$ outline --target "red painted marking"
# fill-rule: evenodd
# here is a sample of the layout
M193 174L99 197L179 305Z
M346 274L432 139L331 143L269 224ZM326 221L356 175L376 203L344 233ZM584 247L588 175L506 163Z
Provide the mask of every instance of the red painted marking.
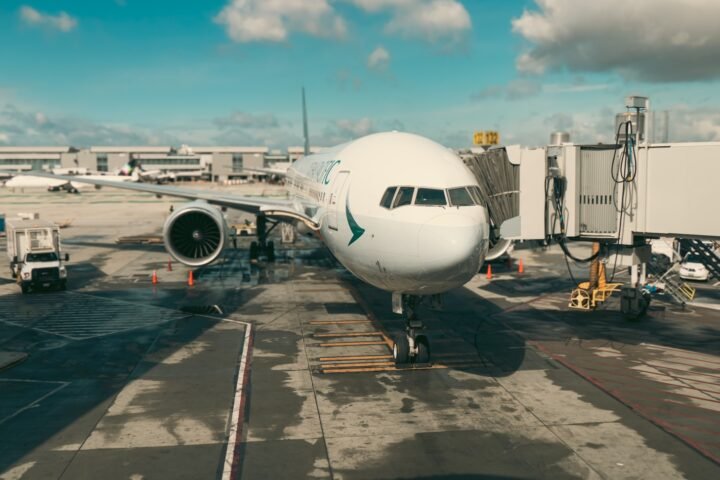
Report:
M538 343L538 348L549 355L554 359L579 376L585 379L629 408L635 411L664 430L669 434L677 438L696 450L709 459L714 462L720 464L720 457L716 454L710 451L701 444L685 435L679 433L667 425L663 421L652 415L645 413L642 406L634 402L630 402L626 399L619 395L619 392L607 388L599 381L593 377L585 374L580 368L576 367L567 361L564 357L551 353L543 346ZM693 407L697 409L702 407Z
M585 366L579 368L581 368L590 371L601 373L609 373L611 378L618 377L623 377L632 379L638 381L643 381L661 384L676 388L683 388L691 390L695 390L712 395L720 395L720 392L716 392L699 388L691 385L677 385L670 383L668 383L640 375L630 375L608 370L601 369ZM672 392L667 392L675 395L686 396L690 398L697 398L701 400L715 401L720 403L720 400L694 397L689 395ZM663 375L663 373L657 373L645 372L654 375ZM661 390L653 389L657 391L666 392L665 390ZM637 370L631 370L634 372L642 372ZM673 376L669 378L675 379Z

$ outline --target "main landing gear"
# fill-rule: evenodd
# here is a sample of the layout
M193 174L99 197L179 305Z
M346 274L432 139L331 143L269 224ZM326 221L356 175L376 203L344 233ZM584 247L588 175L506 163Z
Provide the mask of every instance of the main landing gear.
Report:
M430 346L423 322L418 318L416 310L422 298L422 296L402 294L393 294L393 310L397 313L401 313L406 322L405 333L397 335L394 340L393 349L393 355L396 366L411 364L427 364L430 360Z
M265 255L268 262L275 262L275 255L274 242L267 240L268 236L273 229L277 226L279 222L272 222L270 228L267 227L268 221L266 215L258 215L256 218L257 236L258 240L251 243L250 248L250 261L257 261L261 255Z

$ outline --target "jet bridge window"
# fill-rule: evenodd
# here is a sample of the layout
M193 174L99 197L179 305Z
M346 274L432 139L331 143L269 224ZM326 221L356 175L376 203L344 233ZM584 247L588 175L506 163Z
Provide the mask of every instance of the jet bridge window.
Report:
M393 198L394 198L397 187L394 186L387 188L381 200L380 205L385 208L390 209L392 205Z
M444 190L424 188L419 188L415 200L415 205L436 206L445 206L447 203Z
M447 190L449 194L452 206L471 206L475 205L475 204L467 189L464 187L460 187Z
M393 208L395 208L406 205L411 205L414 194L415 188L413 187L400 187L396 196L393 204Z

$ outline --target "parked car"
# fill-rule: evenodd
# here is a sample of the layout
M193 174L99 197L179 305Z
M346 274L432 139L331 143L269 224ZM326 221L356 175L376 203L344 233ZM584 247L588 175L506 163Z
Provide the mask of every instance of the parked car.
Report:
M680 266L679 274L680 278L687 280L707 281L709 277L709 271L702 262L701 258L695 255L687 255Z

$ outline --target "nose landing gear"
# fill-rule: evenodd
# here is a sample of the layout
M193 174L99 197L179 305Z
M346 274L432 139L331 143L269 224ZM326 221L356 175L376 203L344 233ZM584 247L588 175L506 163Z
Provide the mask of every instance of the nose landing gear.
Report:
M425 364L430 362L430 344L427 335L424 333L425 327L423 323L417 316L416 309L422 298L422 296L402 294L393 294L393 310L397 313L401 313L406 322L405 333L397 335L394 340L393 349L393 355L396 366L400 366L410 364Z

